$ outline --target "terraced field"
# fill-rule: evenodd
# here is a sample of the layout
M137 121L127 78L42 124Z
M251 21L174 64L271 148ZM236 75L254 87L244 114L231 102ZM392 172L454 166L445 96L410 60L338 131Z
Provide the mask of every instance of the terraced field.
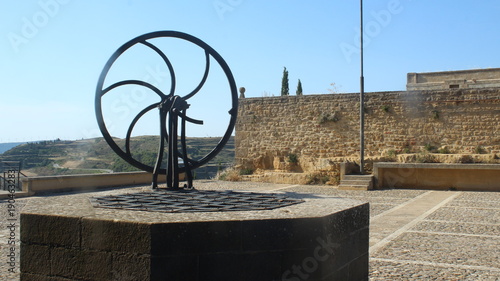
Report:
M108 145L103 138L97 138L72 141L53 140L22 144L0 154L0 161L21 161L22 171L31 175L56 175L97 173L134 171L138 170L117 156ZM158 149L159 137L155 136L139 136L131 139L130 145L131 153L135 159L150 166L154 166ZM232 136L222 151L204 167L196 170L198 178L212 178L218 170L233 163L234 159L234 139ZM221 138L187 138L188 156L193 159L200 159L214 148ZM114 139L119 146L125 147L125 139Z

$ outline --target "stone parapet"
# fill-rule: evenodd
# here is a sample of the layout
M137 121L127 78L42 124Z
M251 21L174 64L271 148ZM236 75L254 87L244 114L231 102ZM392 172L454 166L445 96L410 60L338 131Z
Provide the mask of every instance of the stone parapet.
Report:
M415 188L424 189L447 190L486 191L500 191L500 164L454 164L432 163L375 163L373 168L378 188Z
M94 190L102 188L150 184L152 181L152 174L150 173L138 171L140 172L123 172L117 173L95 174L72 175L50 176L28 177L22 179L22 187L24 193L33 194L44 192L62 192L78 190ZM159 181L166 181L166 176L164 175L159 175ZM184 178L182 174L180 178Z

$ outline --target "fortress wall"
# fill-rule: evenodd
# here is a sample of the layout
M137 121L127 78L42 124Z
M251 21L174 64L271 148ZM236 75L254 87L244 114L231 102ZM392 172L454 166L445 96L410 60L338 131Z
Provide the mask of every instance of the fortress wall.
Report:
M311 172L323 170L336 169L338 163L346 160L357 161L359 157L359 94L328 94L323 95L287 96L241 99L235 137L236 163L241 169L288 170L292 168L300 172ZM445 146L454 154L473 154L480 147L487 153L500 154L500 88L481 89L385 92L365 93L365 156L374 161L381 160L389 154L422 151L427 144L438 148ZM297 155L299 162L293 168L287 160L290 154Z

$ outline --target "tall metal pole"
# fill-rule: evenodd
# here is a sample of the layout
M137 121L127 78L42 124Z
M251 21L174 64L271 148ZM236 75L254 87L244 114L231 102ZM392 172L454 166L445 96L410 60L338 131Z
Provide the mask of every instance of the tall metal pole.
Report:
M363 174L364 172L364 85L363 62L363 0L360 0L360 173Z

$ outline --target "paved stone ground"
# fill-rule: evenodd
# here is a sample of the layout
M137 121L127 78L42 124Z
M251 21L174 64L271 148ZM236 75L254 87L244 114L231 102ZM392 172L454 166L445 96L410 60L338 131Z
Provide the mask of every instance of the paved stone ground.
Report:
M342 191L326 186L309 186L240 182L196 181L197 189L236 189L255 191L293 192L310 193L340 197L347 197L370 202L371 219L370 232L370 280L500 280L500 193L488 192L471 192L412 190L348 191ZM10 218L8 202L0 199L0 280L19 280L19 211L34 198L18 198L13 206L16 210ZM14 249L15 256L14 273L9 272L8 255L10 251L8 243L11 235L16 243ZM7 226L13 222L16 226L15 231L11 233Z

